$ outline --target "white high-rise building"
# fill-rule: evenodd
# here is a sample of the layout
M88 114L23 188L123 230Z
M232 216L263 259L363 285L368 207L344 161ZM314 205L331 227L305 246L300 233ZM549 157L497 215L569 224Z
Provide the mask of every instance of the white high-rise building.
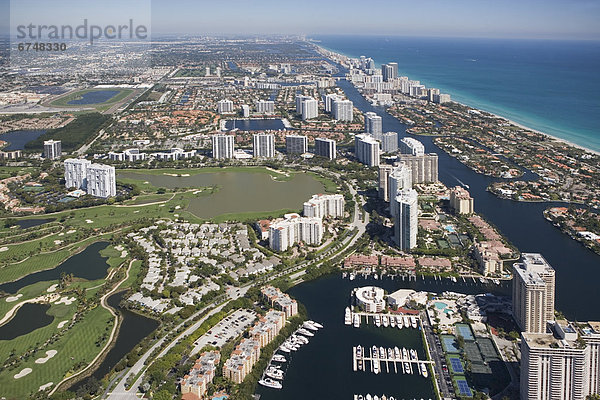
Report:
M334 101L341 100L340 96L336 94L326 94L323 98L325 110L327 112L332 112L332 106Z
M347 122L353 122L353 105L352 101L348 100L336 100L332 102L332 116L335 120Z
M474 211L474 200L470 195L468 191L461 186L456 186L450 190L450 207L458 214L472 214Z
M222 99L224 100L220 100L217 104L217 110L219 114L233 113L234 111L233 107L233 103L232 101L227 99Z
M112 166L100 164L90 164L87 169L87 193L92 196L105 198L113 196L116 196L116 181L115 168Z
M417 192L413 189L403 189L395 196L396 208L397 212L394 221L395 242L402 251L407 251L417 246L418 220L418 197Z
M546 329L547 321L554 320L555 271L540 253L522 253L521 262L514 264L514 269L512 286L513 294L512 298L514 319L522 331L528 333L546 333Z
M389 153L396 152L398 149L398 136L397 132L387 132L382 134L381 138L382 146L382 152L385 153Z
M253 134L253 154L255 158L262 157L266 158L270 158L274 157L275 148L274 139L274 134L269 134L262 133L258 134Z
M339 194L323 195L325 194L317 194L312 196L312 198L303 204L303 213L305 217L310 217L323 218L327 216L330 216L334 218L339 218L344 216L344 205L345 203L343 195Z
M298 242L303 242L309 245L320 245L323 235L323 226L321 218L307 217L301 217L297 214L286 214L284 219L273 220L269 228L269 246L276 251L284 251Z
M365 130L366 134L370 135L377 139L381 139L382 129L382 118L373 112L367 112L364 116L365 126Z
M308 152L308 140L307 136L301 135L286 135L286 152L289 154L303 154Z
M397 214L397 207L398 203L391 200L396 198L397 194L403 190L412 189L412 173L409 167L403 164L401 164L393 168L389 175L388 180L388 191L390 202L390 212L393 217Z
M258 113L273 115L275 111L275 105L274 101L260 100L256 102L256 109Z
M65 188L73 188L84 189L86 188L87 168L91 165L91 161L83 159L67 159L64 161L65 175Z
M244 104L244 105L241 106L242 114L242 115L244 118L248 118L250 115L250 108L249 106Z
M297 95L295 99L296 103L296 113L298 114L302 114L302 102L305 100L303 99L308 99L312 98L310 96L298 95Z
M388 182L389 176L392 171L394 167L388 164L380 164L378 170L378 197L382 199L387 202L389 202L389 184Z
M318 100L308 97L303 99L301 103L302 115L302 120L307 120L312 119L318 117Z
M585 400L588 395L600 394L600 372L599 368L600 358L600 322L592 322L573 324L565 320L558 320L548 323L549 333L522 333L521 350L521 368L520 391L522 400Z
M234 150L234 141L235 139L233 135L221 134L212 135L212 152L213 158L218 159L228 159L233 158Z
M400 154L398 157L398 162L408 165L411 169L413 177L412 180L413 184L424 183L433 183L438 182L438 156L436 153L424 154L426 155L417 156L409 154Z
M44 157L47 159L51 159L51 160L60 158L62 154L62 150L61 141L59 140L48 140L43 142L44 148Z
M321 156L332 160L336 158L336 144L335 140L323 138L315 138L315 149L314 151L315 155Z
M388 82L392 80L396 77L393 75L394 71L392 66L387 64L382 64L381 67L381 72L384 82Z
M376 139L371 136L363 134L355 135L355 154L358 161L370 167L374 166L378 166L380 161L380 152L379 143Z
M404 154L408 154L417 156L421 156L425 154L424 151L425 151L424 146L421 142L413 138L409 137L401 138L399 145L400 152Z

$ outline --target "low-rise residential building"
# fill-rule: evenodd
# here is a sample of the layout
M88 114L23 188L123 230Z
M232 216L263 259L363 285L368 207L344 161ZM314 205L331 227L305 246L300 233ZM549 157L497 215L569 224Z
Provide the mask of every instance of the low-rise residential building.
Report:
M298 242L303 242L309 245L320 245L323 234L323 224L321 218L307 217L301 217L297 214L292 214L286 214L284 218L275 220L271 223L269 234L269 245L273 250L280 251L284 251Z
M254 365L258 360L260 356L261 350L260 342L254 339L247 339L245 338L238 344L231 354L231 356L225 363L223 367L223 376L237 384L241 384L249 372L250 373Z
M474 212L473 207L473 199L467 190L461 186L456 186L450 190L450 207L458 214L471 214Z
M267 299L272 307L280 308L285 314L286 318L292 317L298 313L298 307L297 302L288 295L284 293L280 290L272 286L266 286L261 289L262 295Z
M202 398L206 393L208 384L210 384L215 376L215 372L220 360L220 353L217 351L211 351L202 353L188 373L186 374L181 382L181 390L182 394L191 393L195 395L199 398Z

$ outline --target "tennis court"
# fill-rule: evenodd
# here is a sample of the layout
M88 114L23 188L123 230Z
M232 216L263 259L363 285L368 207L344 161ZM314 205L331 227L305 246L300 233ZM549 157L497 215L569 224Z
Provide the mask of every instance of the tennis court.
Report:
M500 359L493 344L491 340L487 338L477 338L476 341L478 345L483 358L487 361L495 360Z
M474 337L468 324L457 324L456 327L457 334L461 336L467 341L473 341Z
M449 356L449 358L451 369L453 374L464 374L464 368L462 363L460 357L456 356Z
M441 339L442 345L443 348L446 353L455 353L455 354L459 353L459 349L455 346L457 346L454 335L441 335Z
M455 379L456 384L460 395L463 396L472 397L473 395L472 391L467 382L464 378L458 378L460 379Z
M478 347L476 343L472 342L465 342L464 345L464 349L466 358L473 363L483 363L483 359L481 355Z

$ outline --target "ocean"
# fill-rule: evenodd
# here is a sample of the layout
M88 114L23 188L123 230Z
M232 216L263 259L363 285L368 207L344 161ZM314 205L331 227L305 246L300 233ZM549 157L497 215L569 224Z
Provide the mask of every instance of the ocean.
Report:
M312 36L324 48L352 57L366 56L373 58L379 68L382 63L399 62L399 75L404 75L413 80L419 80L428 87L437 87L443 92L451 94L453 100L499 115L531 128L585 147L595 151L600 151L600 63L600 41L517 40L511 39L424 38L385 36L327 36Z

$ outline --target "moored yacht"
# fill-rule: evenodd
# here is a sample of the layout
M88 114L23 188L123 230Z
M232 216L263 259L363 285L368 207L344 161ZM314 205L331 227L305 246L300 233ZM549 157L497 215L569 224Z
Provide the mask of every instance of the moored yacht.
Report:
M410 351L411 359L416 361L418 358L417 353L415 349L411 349Z
M375 315L374 317L375 325L378 327L382 326L381 325L381 320L379 315Z
M398 359L398 361L401 357L399 348L397 347L398 346L394 347L394 353L395 359Z
M425 363L420 363L420 367L421 375L426 378L428 377L428 371Z
M354 314L353 319L353 325L355 328L359 328L360 326L360 315L358 314Z
M396 316L396 322L398 329L402 329L403 327L403 318L400 316Z
M417 320L415 316L411 316L410 319L412 328L415 329L417 328Z
M386 354L385 350L382 345L379 349L380 358L384 359L386 358Z
M410 328L410 321L408 316L403 316L403 325L408 328L409 326Z
M387 351L388 355L388 359L393 359L394 357L393 353L393 349L392 348L388 348Z
M317 322L310 320L306 321L311 324L318 329L322 329L324 326L321 324Z
M315 335L311 332L303 328L301 328L297 330L297 334L298 332L299 334L311 337Z
M396 320L395 316L390 316L390 325L392 328L396 327Z
M274 367L270 367L266 370L265 375L273 379L282 380L284 377L283 371Z
M287 361L285 357L284 356L279 354L275 354L273 357L273 361L280 362L285 362Z
M282 384L270 378L266 378L258 381L259 384L263 386L272 388L276 389L280 389L282 388Z
M384 315L382 316L383 322L383 326L387 328L389 325L389 320L388 316Z
M352 316L350 307L346 307L345 312L345 325L351 325L352 323Z

